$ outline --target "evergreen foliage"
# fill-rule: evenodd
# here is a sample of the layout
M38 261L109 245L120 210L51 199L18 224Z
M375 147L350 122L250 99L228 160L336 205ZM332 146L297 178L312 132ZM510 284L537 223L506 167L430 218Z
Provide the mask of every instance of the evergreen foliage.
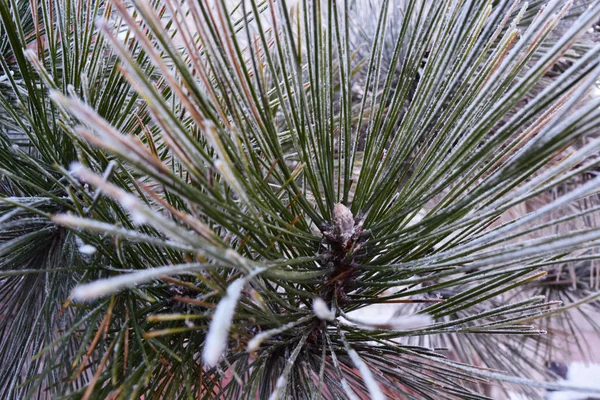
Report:
M312 0L216 1L141 0L0 0L0 398L155 399L489 399L489 382L536 397L542 389L560 389L542 361L567 356L573 343L586 353L582 320L600 335L596 319L600 302L599 155L600 98L592 96L600 71L600 47L593 42L600 1L533 0L528 3L510 0ZM380 319L369 318L382 310L393 310Z

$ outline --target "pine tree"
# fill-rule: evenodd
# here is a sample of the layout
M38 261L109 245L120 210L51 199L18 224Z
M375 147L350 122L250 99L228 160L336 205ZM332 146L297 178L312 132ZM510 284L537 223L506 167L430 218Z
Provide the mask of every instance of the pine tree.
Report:
M600 47L594 44L600 1L426 0L290 0L187 2L172 0L0 0L0 398L165 399L488 399L489 383L539 398L545 389L561 389L543 362L570 355L574 346L586 354L581 315L597 334L600 280L598 215L600 99L591 95L600 74Z

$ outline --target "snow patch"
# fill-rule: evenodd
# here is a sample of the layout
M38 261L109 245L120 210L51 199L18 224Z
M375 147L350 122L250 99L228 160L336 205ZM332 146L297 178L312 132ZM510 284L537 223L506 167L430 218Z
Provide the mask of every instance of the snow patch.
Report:
M85 255L93 255L97 250L94 246L87 244L85 244L79 247L79 252Z
M329 309L329 308L323 299L317 297L313 302L313 310L315 314L319 319L329 321L333 321L335 318L335 312Z
M244 278L239 278L230 284L227 290L226 296L219 302L207 335L202 355L203 360L207 367L215 366L219 360L226 347L232 320L242 290L246 282Z

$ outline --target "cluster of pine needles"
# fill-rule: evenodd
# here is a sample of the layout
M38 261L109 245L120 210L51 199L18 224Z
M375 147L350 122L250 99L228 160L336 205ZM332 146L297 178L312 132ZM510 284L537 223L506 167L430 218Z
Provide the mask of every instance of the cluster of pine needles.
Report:
M595 43L600 1L566 0L264 0L260 1L98 0L0 0L0 398L5 399L490 399L492 387L521 392L533 400L549 389L564 389L544 363L586 353L586 331L599 336L600 280L600 157L600 98L595 91L600 72L600 47Z

